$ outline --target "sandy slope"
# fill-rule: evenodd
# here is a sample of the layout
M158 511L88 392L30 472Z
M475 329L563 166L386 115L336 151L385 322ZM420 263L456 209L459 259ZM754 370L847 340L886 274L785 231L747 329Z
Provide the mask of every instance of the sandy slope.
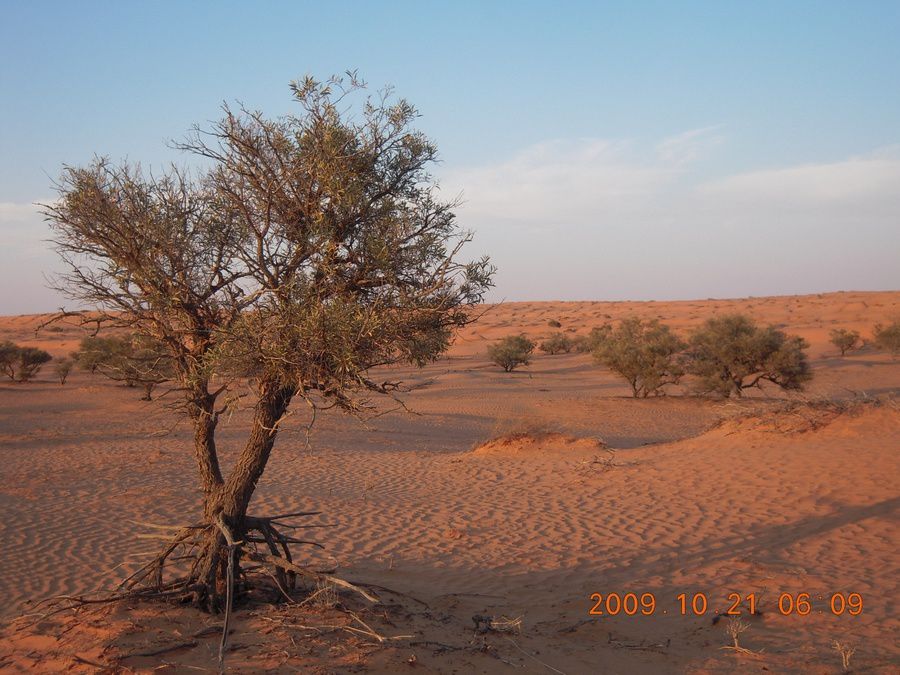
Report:
M889 396L900 389L900 363L870 349L840 360L827 342L827 330L838 324L864 332L900 309L900 293L843 293L815 296L676 303L517 303L496 307L462 337L448 358L422 371L399 373L418 386L407 399L420 416L387 415L367 430L337 414L323 417L307 449L300 414L290 423L257 493L255 512L321 509L319 538L328 548L314 560L336 564L341 575L398 589L429 605L391 596L404 609L368 618L384 634L414 633L429 645L400 642L373 652L347 638L317 646L300 630L272 629L271 617L243 614L237 623L242 648L229 661L248 670L269 666L396 672L414 655L418 669L442 672L552 672L720 672L724 670L841 672L832 639L848 640L859 646L852 663L859 672L889 672L898 666L898 540L900 414ZM118 575L106 573L137 548L138 521L180 522L197 510L188 433L159 403L141 403L136 392L79 372L62 388L46 374L33 385L0 385L0 503L3 509L0 587L7 618L24 610L26 599L88 590ZM859 391L883 397L881 406L854 406L844 415L806 406L776 414L780 402L759 396L739 404L677 396L645 401L629 400L623 383L582 356L538 357L529 369L508 375L488 366L483 355L486 341L515 331L546 335L550 318L580 332L631 312L660 317L682 331L716 311L739 309L808 337L816 376L809 395L846 398ZM187 634L210 619L188 612L117 608L93 629L71 629L58 641L59 626L41 625L41 635L8 632L0 648L0 668L68 668L73 653L103 662L155 631ZM725 650L724 621L712 622L730 592L758 594L763 615L750 617L740 644L762 654L739 656ZM655 593L658 608L652 616L589 617L590 593ZM33 337L34 316L0 320L0 336L65 354L78 343L74 329ZM521 633L472 637L474 614L522 617ZM866 605L861 616L831 616L827 599L835 592L862 594ZM782 616L775 607L779 594L810 592L814 611L808 616ZM175 663L210 667L214 636L165 658ZM676 595L705 592L711 606L703 617L680 616ZM221 429L226 464L238 448L247 415L239 414ZM531 433L491 447L472 448L490 437L524 431ZM131 667L153 667L159 657L125 661ZM435 642L466 649L441 650Z

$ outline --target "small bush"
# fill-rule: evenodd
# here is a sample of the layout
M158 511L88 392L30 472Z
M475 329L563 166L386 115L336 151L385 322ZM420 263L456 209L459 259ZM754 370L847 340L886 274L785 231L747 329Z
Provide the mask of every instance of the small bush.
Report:
M594 351L595 360L626 379L630 385L635 398L661 394L664 385L677 383L684 372L679 355L686 345L666 326L655 319L645 322L635 316L623 320L619 327L610 331Z
M881 324L877 324L874 329L874 342L879 348L889 352L896 357L900 352L900 318L885 326Z
M594 353L598 348L610 335L612 328L608 323L602 326L593 328L589 334L577 337L573 340L574 348L578 353Z
M65 385L68 377L75 363L73 359L66 357L57 361L54 367L54 371L58 378L61 385Z
M550 319L547 324L549 327L556 328L561 328L562 324L558 320Z
M838 328L830 331L830 340L832 344L840 350L841 356L845 355L847 351L858 349L861 345L861 341L859 332L842 328Z
M688 371L699 378L698 387L701 391L719 393L728 398L732 393L741 398L744 389L760 386L762 381L768 381L788 390L799 390L813 377L804 351L809 345L802 337L788 335L772 326L760 328L746 315L733 314L710 318L691 335Z
M570 353L574 347L572 339L561 332L557 332L539 344L539 349L544 352L551 355L555 355L563 353Z
M528 365L535 346L534 342L528 339L523 333L519 335L508 336L488 347L488 356L491 361L502 368L506 372L510 372L521 365Z

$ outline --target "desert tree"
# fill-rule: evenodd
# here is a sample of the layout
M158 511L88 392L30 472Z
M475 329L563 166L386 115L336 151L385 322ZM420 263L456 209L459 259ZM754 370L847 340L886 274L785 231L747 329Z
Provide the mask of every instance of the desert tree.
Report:
M44 350L33 347L23 347L9 341L0 343L0 367L9 378L17 382L26 382L32 380L39 372L46 363L52 360L52 356Z
M876 324L873 333L874 342L879 348L889 352L894 356L900 355L900 319L897 319L886 325L882 324Z
M61 385L65 385L68 377L75 364L74 358L69 357L65 357L56 361L54 365L54 371Z
M644 321L637 317L628 317L621 322L619 326L606 332L593 351L594 359L624 378L631 387L633 396L645 398L651 395L659 396L666 385L677 384L684 373L680 357L685 345L669 327L655 319Z
M844 328L837 328L831 330L829 334L831 343L840 350L841 357L849 351L857 349L862 345L860 332Z
M171 357L164 345L150 336L134 333L129 335L115 336L91 336L84 338L81 342L79 351L75 355L82 367L93 373L97 372L112 380L122 382L129 387L142 387L144 393L141 400L151 401L153 389L158 385L173 379L174 369Z
M428 170L436 159L436 146L414 127L416 108L387 91L367 96L364 84L352 75L321 82L309 77L291 85L297 113L274 119L244 107L224 106L221 119L205 129L197 127L176 147L200 159L206 168L201 173L175 169L152 177L136 166L99 159L85 168L66 167L59 182L59 200L46 208L59 252L69 269L57 285L99 311L83 320L132 331L163 347L171 361L182 410L193 422L195 454L203 497L202 523L180 531L159 555L131 578L126 588L163 592L215 611L230 597L231 579L247 579L240 561L249 558L271 565L282 586L312 572L292 562L288 544L298 542L278 530L287 516L250 516L247 510L292 402L302 400L313 410L331 406L362 416L372 409L371 395L398 395L399 382L378 381L371 369L405 361L423 365L446 351L455 330L474 319L473 309L491 283L493 269L487 258L461 261L461 249L472 236L457 226L453 202L443 201ZM216 427L240 378L249 378L253 389L252 418L245 444L229 472L222 472L216 445ZM166 560L178 548L191 558L187 575L164 580Z
M73 355L77 365L92 374L96 373L102 365L115 359L122 346L122 339L117 336L107 336L91 335L80 340L79 348Z
M42 349L31 347L21 347L18 354L16 373L16 380L19 382L24 382L32 380L38 373L42 369L43 365L52 360L52 355Z
M19 353L19 346L8 340L0 343L0 370L11 380L15 380L15 368Z
M688 371L698 377L698 388L704 392L718 393L728 398L732 393L739 398L747 388L760 387L762 381L770 382L786 390L800 390L812 377L805 351L809 344L800 336L790 336L772 326L758 327L750 317L739 314L730 314L710 318L691 334L688 353L689 365Z
M556 355L564 353L570 353L574 346L572 339L562 332L557 332L540 342L539 349L545 353L551 355Z
M511 372L520 366L529 364L535 345L533 341L523 334L507 336L493 344L489 345L487 350L488 358L496 365L500 367L506 372Z

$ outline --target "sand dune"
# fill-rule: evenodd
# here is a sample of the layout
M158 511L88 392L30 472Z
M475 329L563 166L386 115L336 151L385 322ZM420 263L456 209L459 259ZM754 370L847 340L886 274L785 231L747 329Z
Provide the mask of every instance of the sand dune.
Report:
M853 666L859 672L898 672L900 507L900 412L892 396L900 389L900 363L870 348L838 359L826 335L836 325L868 331L900 309L900 292L665 303L511 303L494 308L462 336L447 358L421 371L397 371L416 386L407 399L420 416L388 415L367 428L336 414L324 415L306 448L301 413L289 422L256 496L252 510L262 514L316 508L324 552L309 553L309 561L335 566L342 575L403 591L429 607L392 595L393 613L366 615L383 634L415 633L416 638L369 649L347 638L322 642L272 623L273 614L242 612L236 623L242 648L228 658L238 672L270 667L296 670L398 672L413 660L422 672L741 672L745 671L840 673L840 657L830 647L834 638L856 644ZM79 372L62 388L47 375L29 385L0 384L0 503L3 507L0 587L7 619L29 609L27 601L53 594L85 592L119 577L134 560L111 574L107 571L150 544L135 543L143 522L182 522L198 512L188 431L159 402L141 403L134 391ZM538 356L529 368L507 375L488 365L483 352L488 341L512 332L547 335L551 318L577 333L630 313L659 317L683 331L716 312L742 310L807 337L816 378L807 394L787 397L771 389L737 403L679 396L633 401L622 382L581 355ZM72 654L104 662L176 627L185 636L212 621L192 611L108 608L92 627L65 630L69 616L30 632L7 628L0 644L0 668L18 671L92 667L72 661ZM755 654L740 655L720 648L730 642L715 614L726 611L732 593L756 595L762 614L743 617L750 625L740 642ZM80 339L74 328L34 337L35 316L0 320L0 338L42 346L65 355ZM653 593L658 606L651 616L589 616L592 593ZM181 666L212 667L217 637L211 634L165 659ZM471 616L521 617L520 632L474 636ZM247 417L242 412L221 428L224 462L233 461ZM834 616L828 605L833 593L859 593L866 603L863 614ZM782 616L776 604L782 594L810 593L811 614ZM702 616L681 616L677 595L704 593L710 606ZM158 666L162 658L133 657L122 664L141 670ZM826 396L840 404L811 403Z

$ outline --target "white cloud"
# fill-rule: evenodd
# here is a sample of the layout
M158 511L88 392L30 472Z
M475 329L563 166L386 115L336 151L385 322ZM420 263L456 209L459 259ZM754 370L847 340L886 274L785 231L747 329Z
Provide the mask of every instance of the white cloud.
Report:
M499 268L497 298L636 298L697 297L900 287L900 268L895 264L900 250L900 153L895 146L835 162L779 167L708 178L704 162L725 143L719 126L685 132L644 148L624 141L595 139L557 140L533 146L494 164L445 171L442 183L449 194L463 193L460 221L477 232L476 247L492 254Z
M452 170L442 175L442 186L448 194L463 193L466 210L479 218L491 218L550 226L590 221L597 210L616 209L635 205L662 189L677 176L677 170L665 165L643 164L637 161L628 143L593 139L548 141L528 148L505 161L491 165Z
M39 207L34 203L0 202L0 225L8 226L17 223L21 223L32 218L38 214Z
M667 138L657 144L656 151L659 158L663 163L679 166L707 157L713 152L715 148L723 143L725 139L721 133L722 125L716 125L692 130Z
M699 191L707 197L740 201L772 200L787 204L805 205L813 208L841 202L855 203L872 199L878 200L885 199L895 204L900 196L900 159L852 158L844 161L825 164L814 164L744 173L709 182L700 186Z

